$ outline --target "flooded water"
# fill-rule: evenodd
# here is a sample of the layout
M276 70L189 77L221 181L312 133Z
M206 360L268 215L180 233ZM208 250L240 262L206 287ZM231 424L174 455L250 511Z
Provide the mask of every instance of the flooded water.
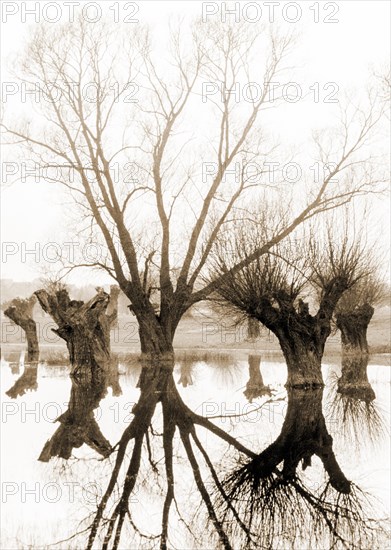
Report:
M390 457L389 425L390 407L390 368L371 360L367 368L368 385L365 391L371 395L340 391L341 364L337 361L322 366L326 389L286 392L286 366L271 356L260 359L236 359L234 355L198 356L190 352L175 359L174 379L183 402L193 411L209 419L255 455L264 475L238 482L239 477L250 472L248 464L252 459L209 430L196 425L200 446L193 444L194 455L219 522L223 523L234 548L328 548L330 543L314 513L307 515L305 508L316 502L320 515L328 513L320 505L324 489L345 495L347 480L370 497L370 522L365 521L370 530L370 548L388 548L387 534L377 529L389 515ZM140 395L137 386L142 367L135 358L118 362L118 375L111 378L107 388L90 396L84 386L71 380L69 366L39 364L36 368L2 360L2 466L2 549L85 549L97 506L108 485L118 448L104 457L104 445L115 446L134 417L132 410ZM160 405L157 405L148 438L143 441L140 468L135 487L131 494L119 549L158 548L166 489L166 477L162 435L164 429ZM173 443L173 460L175 500L170 512L168 548L218 548L222 544L201 497L200 488L177 431ZM72 408L74 426L66 435L69 458L50 457L56 452L53 445L44 452L45 443L68 424L54 421ZM254 536L240 534L230 505L223 502L202 448L207 455L241 519ZM359 547L358 526L351 524L352 533L343 532L352 540L345 547ZM122 494L119 481L115 486L106 518ZM307 504L295 510L302 487L307 491ZM285 480L274 493L266 483L276 483L281 475ZM296 491L294 499L283 492L287 487ZM132 456L132 445L126 451L126 467ZM93 548L102 548L102 539L96 538ZM335 548L344 547L341 541L336 541ZM87 435L82 431L88 425Z

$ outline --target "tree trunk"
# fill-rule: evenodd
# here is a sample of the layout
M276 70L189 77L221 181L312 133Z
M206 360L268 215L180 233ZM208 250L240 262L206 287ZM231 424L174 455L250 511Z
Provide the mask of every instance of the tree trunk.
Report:
M294 297L282 291L276 297L276 306L270 298L264 298L260 303L254 315L277 336L287 364L288 374L286 387L297 388L315 388L324 386L321 368L321 363L326 341L331 332L331 318L336 305L346 287L337 278L325 291L320 303L318 311L314 316L309 313L309 306L300 298L296 305Z
M181 296L175 300L166 298L165 306L160 313L157 313L156 308L150 300L148 294L142 291L136 295L132 295L132 292L122 288L125 294L131 302L129 309L136 316L138 323L140 341L142 358L155 362L161 359L165 361L169 359L173 360L173 342L175 331L182 316L188 307L188 299L190 295L190 290L188 289L182 292Z
M35 293L44 311L49 313L59 327L52 330L65 340L68 350L72 369L70 373L74 374L80 371L84 373L85 369L99 369L107 374L110 364L110 321L105 311L109 302L109 296L101 290L87 303L70 299L67 290L61 290L50 295L44 290L40 290Z
M359 354L353 354L349 353L342 356L342 374L337 383L337 390L340 394L367 402L368 403L372 401L376 398L376 395L368 380L367 371L368 362L369 358L368 354L363 353Z
M163 361L167 357L173 357L173 343L174 331L167 327L162 326L159 322L154 313L153 314L139 315L136 314L139 324L139 333L141 349L141 352L145 359L157 360L162 357Z
M267 395L271 396L271 392L269 386L265 386L263 380L262 375L260 369L261 357L257 355L250 354L248 357L249 371L249 377L244 394L251 404L253 399Z
M27 363L36 363L39 359L39 348L36 324L33 318L33 309L36 302L35 296L34 295L27 299L15 298L4 312L5 316L12 320L16 325L20 326L26 335L28 349L27 352Z
M343 355L357 355L368 354L367 329L374 313L374 308L367 303L364 304L353 311L344 313L338 313L336 316L336 325L341 332L342 350Z
M321 364L324 346L320 344L315 331L308 332L303 328L303 332L290 331L287 336L286 331L278 331L277 336L287 364L288 374L286 387L297 388L321 387L324 385L321 368Z

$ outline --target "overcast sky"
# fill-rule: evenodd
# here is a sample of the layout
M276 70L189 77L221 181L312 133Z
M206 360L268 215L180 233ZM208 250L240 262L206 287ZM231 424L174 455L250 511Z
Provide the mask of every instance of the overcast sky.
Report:
M371 68L378 69L385 67L388 61L390 38L389 33L390 5L389 1L344 1L336 2L314 2L292 2L288 11L285 6L286 2L276 3L274 19L281 27L294 26L302 35L293 57L296 68L296 80L301 82L303 87L319 81L321 87L328 82L337 83L340 93L353 90L359 96L364 89ZM3 252L5 243L14 243L15 254L2 257L1 269L3 278L12 278L16 280L30 280L42 274L39 262L35 262L31 255L24 258L23 249L33 249L36 243L43 245L54 240L60 243L67 239L66 221L67 209L61 190L45 183L15 183L4 188L1 207ZM152 28L152 34L156 41L164 41L170 19L182 16L191 18L201 16L203 11L210 17L221 17L222 3L144 1L136 3L107 2L98 2L104 16L111 18L118 17L121 22L127 17L136 20L128 25L149 24ZM2 83L12 81L8 71L14 58L35 25L34 18L42 21L44 17L55 18L55 11L45 11L47 2L39 2L39 11L34 15L24 12L30 9L36 2L8 2L2 1ZM287 146L305 141L314 127L328 126L330 118L330 106L310 101L301 101L286 115L283 110L276 120L278 132L286 141ZM389 199L374 199L373 209L376 213L371 231L373 239L381 236L385 248L389 248ZM243 12L243 5L258 4L262 11L261 20L267 23L269 14L264 2L253 3L240 2L241 17L254 18L255 8L250 6L247 12ZM1 105L7 113L7 108L18 113L14 98ZM61 2L56 3L64 21L68 16L68 8ZM86 273L73 276L73 281L88 282L91 277ZM4 151L7 162L12 158L12 151ZM325 23L325 17L335 22ZM76 2L75 15L80 8ZM389 138L384 132L384 143ZM319 16L319 23L313 20ZM91 18L95 12L89 11Z

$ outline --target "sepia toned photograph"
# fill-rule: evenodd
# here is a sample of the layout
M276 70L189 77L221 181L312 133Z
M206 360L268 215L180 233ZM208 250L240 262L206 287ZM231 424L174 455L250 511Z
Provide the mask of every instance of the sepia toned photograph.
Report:
M1 550L385 550L390 548L391 274L390 140L391 110L390 33L391 5L387 0L207 1L191 0L1 1L1 257L0 261L1 381Z

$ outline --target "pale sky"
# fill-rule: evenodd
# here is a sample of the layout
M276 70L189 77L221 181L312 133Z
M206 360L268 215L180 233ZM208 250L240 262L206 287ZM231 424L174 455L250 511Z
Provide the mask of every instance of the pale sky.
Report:
M346 0L338 2L315 2L311 1L291 2L294 6L284 13L292 19L301 11L298 22L287 22L283 20L282 13L286 2L275 3L275 20L282 28L294 26L301 36L292 58L296 68L295 78L309 94L308 88L318 81L322 93L322 87L329 82L338 84L339 94L349 92L359 95L365 87L366 81L371 68L380 69L389 63L390 28L390 5L389 1ZM45 243L67 241L67 208L61 190L44 182L38 183L26 183L16 182L3 189L1 206L3 251L17 251L1 261L1 277L19 280L30 280L41 275L41 258L23 254L40 243L40 254ZM131 17L139 21L129 25L151 25L153 38L158 42L164 42L170 18L185 17L200 17L203 10L212 14L208 17L221 17L222 2L144 1L133 3L110 2L98 2L104 16L111 18ZM294 109L283 108L275 120L275 129L287 146L304 144L313 129L328 126L333 115L330 105L303 100L296 104ZM39 2L39 10L35 16L23 12L22 3L29 9L35 2L2 2L2 83L12 81L8 70L12 59L29 36L30 28L35 26L34 17L43 20L46 2ZM389 225L390 209L389 198L384 198L374 200L374 215L371 232L374 241L380 238L386 249L390 247L390 236ZM268 9L264 2L252 3L240 2L240 10L247 4L258 4L262 11L261 21L268 22ZM13 113L18 112L17 99L13 98L1 106L6 111L11 108ZM92 279L88 273L80 273L72 279L85 283ZM67 18L68 8L57 1L63 20ZM2 147L6 160L12 159L12 151ZM338 20L333 23L326 23L322 20L326 17ZM137 13L131 14L131 3L139 8ZM319 7L319 23L313 22ZM383 138L385 146L389 138L386 131ZM75 15L82 4L75 3ZM253 12L248 8L247 17L253 17ZM47 12L49 17L54 17L54 12Z

